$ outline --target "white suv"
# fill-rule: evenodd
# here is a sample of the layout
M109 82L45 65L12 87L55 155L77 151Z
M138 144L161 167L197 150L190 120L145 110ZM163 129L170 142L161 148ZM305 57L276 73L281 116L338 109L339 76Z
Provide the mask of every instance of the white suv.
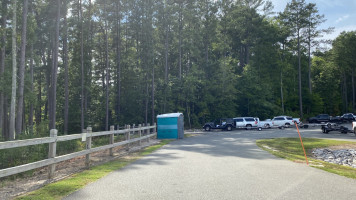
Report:
M292 117L286 116L277 116L272 119L272 122L273 126L277 126L279 127L283 126L288 128L290 126L294 124L293 119Z
M256 118L250 117L240 117L236 118L233 118L237 129L238 128L244 127L249 130L250 129L254 127L255 129L258 125L258 122L254 119Z

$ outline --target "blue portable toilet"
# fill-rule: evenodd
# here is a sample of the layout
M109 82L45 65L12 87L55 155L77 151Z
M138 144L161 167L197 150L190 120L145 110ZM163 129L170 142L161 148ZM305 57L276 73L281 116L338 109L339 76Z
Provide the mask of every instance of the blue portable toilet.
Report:
M184 118L182 113L171 113L167 114L157 115L157 139L183 139L184 137Z

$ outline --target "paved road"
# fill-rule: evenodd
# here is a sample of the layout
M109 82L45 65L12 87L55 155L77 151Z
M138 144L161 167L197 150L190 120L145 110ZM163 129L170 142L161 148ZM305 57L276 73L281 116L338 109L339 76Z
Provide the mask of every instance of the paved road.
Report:
M213 132L198 134L197 136L175 141L150 155L143 158L129 165L123 169L114 172L65 198L68 199L142 199L146 200L167 199L297 199L323 199L356 199L356 181L297 163L278 158L258 148L255 144L256 139L263 138L288 137L297 137L296 129L278 130L251 131ZM320 129L310 130L302 130L303 137L321 137L356 140L355 134L321 134Z

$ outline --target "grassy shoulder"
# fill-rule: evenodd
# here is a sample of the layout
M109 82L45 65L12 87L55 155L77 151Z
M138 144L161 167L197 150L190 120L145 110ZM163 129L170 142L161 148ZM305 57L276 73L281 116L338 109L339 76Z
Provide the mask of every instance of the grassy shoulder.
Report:
M313 149L318 148L326 148L332 146L350 145L355 145L355 142L341 141L320 139L310 138L303 138L303 142L308 158L310 166L343 176L351 178L356 179L356 169L347 166L343 166L335 164L329 163L315 159L311 157ZM305 159L303 150L299 138L278 138L274 139L270 139L258 140L256 143L259 147L267 151L276 156L296 162L306 162Z
M95 181L105 176L111 172L120 169L142 157L149 154L167 144L173 140L162 140L159 144L152 146L146 148L133 156L127 158L123 158L97 166L93 167L89 170L86 170L82 172L75 174L68 178L54 183L49 184L35 191L29 193L16 199L26 200L31 199L47 200L56 199L61 199L66 196L83 187L90 183Z

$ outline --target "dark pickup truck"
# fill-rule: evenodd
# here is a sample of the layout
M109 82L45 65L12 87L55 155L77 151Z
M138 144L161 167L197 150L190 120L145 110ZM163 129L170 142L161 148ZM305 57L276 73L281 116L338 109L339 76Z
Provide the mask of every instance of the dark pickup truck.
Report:
M331 118L328 114L320 114L315 117L312 117L308 119L308 122L311 123L317 123L326 122L330 122Z
M337 116L333 117L334 116L330 116L327 114L320 114L315 117L312 117L308 119L308 122L311 123L325 123L329 122L336 123L342 123L342 117Z
M234 128L235 128L235 124L233 119L231 118L223 118L215 120L213 122L209 122L204 124L203 129L206 131L210 131L212 129L220 129L230 131Z

